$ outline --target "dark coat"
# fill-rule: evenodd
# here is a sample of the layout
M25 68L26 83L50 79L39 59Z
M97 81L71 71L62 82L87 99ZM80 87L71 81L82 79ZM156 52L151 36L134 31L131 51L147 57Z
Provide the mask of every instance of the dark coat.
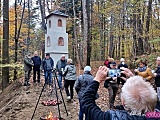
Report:
M125 64L120 63L118 66L118 70L119 69L122 67L128 68L128 66L129 65Z
M156 71L154 72L157 73L157 77L156 75L155 80L156 87L160 87L160 66L158 66Z
M31 58L34 64L34 67L32 68L40 68L41 64L41 58L39 56L35 56Z
M75 88L78 93L78 98L81 99L82 99L82 97L84 93L87 86L93 81L94 77L94 76L91 75L90 72L84 72L84 74L83 75L79 75L77 79L75 84Z
M82 105L82 108L87 118L87 120L158 120L158 118L156 119L151 119L147 118L144 116L130 115L124 110L109 110L105 112L100 109L96 104L95 101L95 97L94 97L97 93L99 86L99 82L95 81L93 81L86 89L86 90L83 96L81 101Z

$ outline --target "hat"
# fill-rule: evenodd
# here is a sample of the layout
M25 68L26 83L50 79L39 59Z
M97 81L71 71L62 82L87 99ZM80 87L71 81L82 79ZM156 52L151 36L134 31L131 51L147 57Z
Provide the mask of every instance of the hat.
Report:
M160 61L160 57L157 57L157 60Z
M61 58L66 56L63 54L62 53Z
M50 56L50 54L48 53L46 53L46 56Z
M116 65L116 62L112 62L109 64Z
M123 58L121 58L120 61L123 62L126 60Z
M89 71L90 72L91 71L91 67L90 66L86 66L84 69L84 71Z
M29 56L32 54L29 52L27 52L26 55Z

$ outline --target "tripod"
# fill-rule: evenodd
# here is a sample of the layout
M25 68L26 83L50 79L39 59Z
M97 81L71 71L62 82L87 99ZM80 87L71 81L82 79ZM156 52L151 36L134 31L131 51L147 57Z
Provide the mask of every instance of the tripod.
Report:
M56 69L53 69L53 73L52 71L53 75L53 82L51 83L54 83L56 96L57 101L58 103L58 95L56 82L57 82L59 87L58 79L56 73ZM39 101L41 97L43 90L44 92L44 88L46 84L45 82L40 93L38 100L36 104L36 106L33 113L31 120L33 120L34 115L36 111L37 107L39 103ZM60 88L60 93L62 100L62 101L64 105L65 110L68 117L68 111L67 111L63 96L61 89ZM62 117L61 116L59 103L57 104L58 106L59 119L62 120ZM47 80L49 76L48 74L47 78ZM52 90L51 94L53 92L53 88Z

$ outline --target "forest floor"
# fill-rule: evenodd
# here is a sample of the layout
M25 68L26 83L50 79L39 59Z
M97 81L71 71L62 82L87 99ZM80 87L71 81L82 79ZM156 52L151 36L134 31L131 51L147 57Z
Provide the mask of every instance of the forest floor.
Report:
M44 80L42 75L41 84L33 84L32 79L31 82L31 86L27 87L23 86L23 82L24 78L21 78L16 81L8 86L0 95L0 120L31 120L37 102L40 94L43 87ZM43 92L38 105L36 111L34 115L33 120L40 120L40 117L44 116L49 115L50 112L52 112L53 116L59 116L58 111L58 106L47 106L42 105L42 101L47 100L56 100L55 87L52 94L45 88ZM63 103L59 105L60 106L61 116L63 118L66 120L78 120L79 103L77 98L76 91L74 94L74 98L72 102L67 102L66 99L66 95L64 89L62 92L66 107L68 112L68 116L67 116L64 105ZM101 84L99 89L98 91L99 97L96 101L97 105L105 112L108 108L108 94L107 89L103 87L103 84ZM117 94L115 105L120 104L119 94ZM62 100L59 89L58 92L58 97ZM96 73L97 69L96 67L94 70L92 69L94 75Z

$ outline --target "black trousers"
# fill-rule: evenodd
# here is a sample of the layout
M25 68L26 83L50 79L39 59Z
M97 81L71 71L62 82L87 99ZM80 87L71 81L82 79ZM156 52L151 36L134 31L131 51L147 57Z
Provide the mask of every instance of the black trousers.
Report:
M74 92L73 88L75 83L75 80L64 80L64 83L65 91L67 95L67 96L71 96L71 99L73 99ZM68 87L70 87L70 91L69 93Z
M115 99L118 89L118 84L116 83L110 83L108 84L109 88L108 86L109 99L109 103L110 107L109 105L110 109L114 108L114 103Z
M33 70L33 81L35 84L36 80L36 73L37 75L37 80L39 84L40 80L40 67L34 67Z

